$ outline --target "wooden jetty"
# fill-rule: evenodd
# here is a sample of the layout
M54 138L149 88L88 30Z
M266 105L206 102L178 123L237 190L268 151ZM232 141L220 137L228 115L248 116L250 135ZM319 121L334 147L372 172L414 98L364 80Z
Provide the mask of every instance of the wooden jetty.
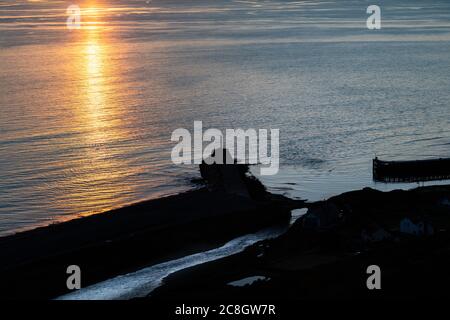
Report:
M417 182L437 180L443 180L450 179L450 158L445 158L425 160L407 161L383 161L376 158L373 161L373 177L374 181L389 182Z

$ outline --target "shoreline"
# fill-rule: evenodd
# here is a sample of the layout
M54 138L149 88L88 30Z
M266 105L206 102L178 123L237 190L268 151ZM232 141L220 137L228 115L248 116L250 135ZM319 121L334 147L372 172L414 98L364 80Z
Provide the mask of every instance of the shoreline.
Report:
M50 220L39 223L38 222L31 224L27 226L19 227L0 233L0 239L13 236L21 233L33 231L38 229L45 228L60 224L69 222L80 219L85 218L96 215L106 214L112 211L121 210L125 208L140 205L152 201L169 197L177 196L186 193L190 192L195 191L202 188L203 186L195 187L197 186L191 186L190 188L188 187L180 191L170 192L165 193L161 195L156 195L152 197L144 198L141 200L132 201L123 203L123 204L104 209L88 211L83 213L76 214L74 213L60 216L54 220Z
M182 270L233 255L243 251L248 247L255 243L268 239L273 239L287 231L289 226L285 224L271 226L254 233L247 234L231 240L219 247L185 256L138 270L134 272L109 279L56 298L56 300L126 300L142 298L148 295L161 285L168 276Z
M130 276L159 265L166 265L200 253L219 249L231 240L274 226L287 225L287 231L272 239L259 240L237 252L220 256L216 259L189 265L169 273L163 279L163 284L155 287L146 298L152 301L195 298L206 299L211 295L226 299L250 296L273 298L275 293L288 299L296 290L290 282L291 277L302 284L300 298L318 297L329 289L323 279L329 280L334 289L344 290L346 295L353 295L349 288L355 289L355 282L348 287L340 279L328 279L324 270L335 268L347 276L363 264L378 257L383 263L403 254L399 247L414 256L418 253L411 243L423 249L427 247L427 241L436 244L436 248L450 247L450 185L440 185L384 192L369 188L344 193L322 201L308 202L270 193L254 176L247 175L248 167L237 165L225 167L203 165L199 167L207 186L168 196L144 201L109 211L35 229L0 238L0 279L3 289L0 296L5 299L54 299L70 293L66 286L68 265L78 265L82 273L81 288L98 284L108 289L108 281L122 275ZM439 232L433 237L411 239L398 231L398 223L407 218L415 221L426 217ZM303 208L309 210L289 226L293 214L292 210ZM233 288L230 283L239 283L247 278L258 279L255 283ZM385 237L381 242L366 239L368 233ZM319 282L319 287L311 286L313 281ZM394 274L399 266L391 267ZM436 252L433 246L429 252Z
M82 271L82 288L119 275L135 271L145 267L221 246L228 241L241 235L251 233L269 226L289 220L291 209L303 206L303 202L288 199L282 196L265 193L265 198L256 200L220 191L209 191L204 187L173 195L141 202L129 206L18 233L0 238L0 279L3 289L0 296L6 299L36 298L43 299L53 298L69 292L66 286L66 268L70 265L79 265Z
M445 297L450 280L446 271L450 266L450 185L421 187L405 191L397 190L389 192L382 192L367 188L362 190L349 192L309 205L308 213L297 220L286 233L274 239L259 242L236 254L175 272L165 279L163 285L156 289L144 299L156 305L160 302L179 303L221 302L280 301L319 299L368 299L416 297ZM420 212L428 212L436 232L429 235L410 235L399 231L392 222L402 215L412 219L410 209ZM349 213L346 222L331 225L324 229L312 229L306 226L311 217L325 208L329 212L335 210L335 206L345 214ZM368 291L366 285L366 267L373 264L379 265L384 274L382 290ZM368 241L362 241L360 232L367 225L373 226L376 220L395 237L381 240L374 238ZM238 286L231 284L252 278L259 279L251 283Z

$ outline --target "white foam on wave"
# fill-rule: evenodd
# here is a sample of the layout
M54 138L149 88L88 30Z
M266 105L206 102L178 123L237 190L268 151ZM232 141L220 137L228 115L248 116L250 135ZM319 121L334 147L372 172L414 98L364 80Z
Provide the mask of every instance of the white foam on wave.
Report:
M147 295L162 284L163 279L173 273L190 267L222 258L242 251L247 247L261 240L277 237L286 231L286 227L278 227L265 229L258 232L240 237L232 240L221 247L152 266L140 270L135 272L113 278L70 293L57 298L57 300L124 300L139 297L143 297Z

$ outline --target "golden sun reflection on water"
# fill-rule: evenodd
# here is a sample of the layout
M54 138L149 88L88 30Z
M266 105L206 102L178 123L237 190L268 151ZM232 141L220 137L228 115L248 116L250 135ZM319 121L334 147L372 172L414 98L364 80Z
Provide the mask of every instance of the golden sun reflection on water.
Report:
M85 67L85 73L84 77L86 82L85 89L87 113L88 112L89 123L93 131L94 136L89 137L95 144L105 142L105 133L101 130L107 125L105 117L107 116L105 113L106 105L105 96L105 91L107 92L107 84L105 80L108 76L108 70L105 66L105 60L108 53L105 48L99 42L99 36L97 31L89 30L87 33L87 41L84 49ZM114 110L114 106L109 106L109 110Z
M74 161L73 167L75 168L66 181L64 193L60 193L61 199L60 207L66 210L70 207L82 215L88 215L116 207L116 202L119 198L121 203L134 192L133 184L128 181L129 177L142 169L130 166L126 159L120 146L123 141L129 139L130 133L126 128L123 118L126 111L121 104L116 102L120 88L114 83L114 79L120 78L120 67L112 58L117 47L108 42L108 38L103 35L101 29L81 29L83 40L76 48L75 57L71 69L75 74L77 90L74 90L78 102L74 107L73 114L81 136ZM94 212L83 208L97 208Z

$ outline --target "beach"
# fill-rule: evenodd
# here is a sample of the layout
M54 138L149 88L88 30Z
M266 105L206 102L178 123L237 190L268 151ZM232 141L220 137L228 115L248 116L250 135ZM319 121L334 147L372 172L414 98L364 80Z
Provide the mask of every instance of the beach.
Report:
M49 299L69 292L66 286L67 267L74 264L79 266L83 272L83 287L122 274L134 271L144 267L214 248L238 236L256 231L275 224L289 223L291 209L304 206L302 201L294 201L281 196L271 195L258 200L218 191L209 191L204 187L197 190L145 202L96 215L85 217L0 238L0 265L2 289L1 296L7 299L28 298Z
M107 297L118 299L142 298L158 308L167 308L178 302L195 303L267 301L276 302L310 299L350 299L443 297L450 282L444 271L450 264L448 257L450 250L450 185L442 185L401 191L382 192L368 188L345 193L320 202L305 203L267 193L263 199L256 200L203 188L173 196L144 202L109 212L20 233L0 239L2 299L103 299ZM197 254L212 252L232 239L278 225L286 231L251 242L236 253L220 254L210 260ZM383 294L368 290L364 281L367 267L374 264L383 268ZM76 262L83 271L81 294L67 289L65 281L67 277L66 267ZM411 235L400 226L405 219L427 221L432 231ZM297 209L303 209L298 218L289 226L290 215ZM160 279L151 277L173 268ZM198 256L199 262L180 261ZM148 289L146 299L144 290L135 291L132 287ZM181 267L170 267L179 258ZM155 274L150 266L158 267ZM317 217L321 218L321 224L317 225ZM415 283L407 283L411 276Z

